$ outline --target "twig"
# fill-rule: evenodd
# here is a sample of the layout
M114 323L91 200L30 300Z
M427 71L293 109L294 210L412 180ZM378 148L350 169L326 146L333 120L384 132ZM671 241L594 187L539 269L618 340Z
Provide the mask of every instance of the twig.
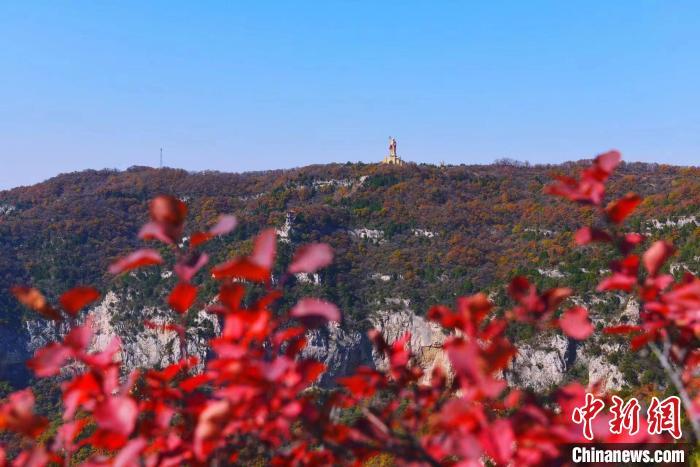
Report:
M693 432L695 441L700 440L700 422L694 413L692 402L677 372L673 367L668 357L667 353L668 347L666 342L665 348L666 352L662 352L655 343L649 343L648 345L664 369L677 391L682 402L691 425Z

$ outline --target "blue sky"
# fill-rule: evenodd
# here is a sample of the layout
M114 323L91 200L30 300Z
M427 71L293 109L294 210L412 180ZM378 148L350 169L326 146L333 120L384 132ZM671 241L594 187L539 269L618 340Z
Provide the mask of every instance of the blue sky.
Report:
M331 1L242 2L48 2L0 1L0 189L37 182L59 173L90 168L126 168L133 165L157 165L161 145L167 166L198 170L242 171L299 166L330 161L378 161L385 155L388 135L397 137L399 154L410 161L437 163L487 163L503 156L533 162L554 162L583 158L613 147L620 149L627 159L697 165L700 141L700 2L627 1L601 2Z

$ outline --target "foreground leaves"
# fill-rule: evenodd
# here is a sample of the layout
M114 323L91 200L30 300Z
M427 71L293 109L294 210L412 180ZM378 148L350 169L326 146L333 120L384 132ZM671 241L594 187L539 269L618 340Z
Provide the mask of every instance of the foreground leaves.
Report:
M95 288L82 286L80 287L76 287L62 294L59 301L64 310L74 317L82 308L95 301L100 297L100 293Z
M139 268L163 263L163 259L157 251L152 249L142 249L134 252L112 264L109 268L109 273L116 275Z
M22 286L15 286L11 288L11 292L19 302L28 308L33 310L49 319L56 320L61 320L60 313L50 305L42 293L37 288Z

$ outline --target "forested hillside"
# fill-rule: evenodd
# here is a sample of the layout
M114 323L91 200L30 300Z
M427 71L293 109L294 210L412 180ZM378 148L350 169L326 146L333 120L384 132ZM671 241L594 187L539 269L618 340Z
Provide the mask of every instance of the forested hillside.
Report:
M61 175L37 185L0 192L0 303L5 338L21 339L26 315L7 291L14 284L32 283L55 300L57 294L77 284L96 284L101 290L130 289L138 282L142 295L132 296L134 306L162 304L170 284L160 278L168 273L157 269L113 279L106 272L109 263L138 245L137 232L146 219L148 200L159 193L174 194L187 202L190 212L189 232L209 226L221 212L236 214L240 226L230 235L213 241L209 247L213 264L248 250L252 236L268 225L278 229L283 263L297 244L314 241L328 242L336 251L334 263L317 277L300 276L290 283L289 303L303 293L327 298L342 307L346 328L363 328L370 311L391 306L387 298L408 299L416 313L423 313L430 304L451 302L455 296L481 290L492 292L516 273L526 275L541 286L564 282L578 288L594 289L608 260L593 254L594 249L573 249L572 231L594 217L542 193L554 174L572 174L581 167L581 162L555 166L531 166L509 163L486 166L457 166L409 165L401 167L350 163L241 174L212 172L190 173L182 170L135 167L125 171L88 171ZM700 269L697 214L700 203L700 169L635 163L622 165L610 184L611 197L634 191L645 198L630 223L640 232L672 238L679 249L673 272Z

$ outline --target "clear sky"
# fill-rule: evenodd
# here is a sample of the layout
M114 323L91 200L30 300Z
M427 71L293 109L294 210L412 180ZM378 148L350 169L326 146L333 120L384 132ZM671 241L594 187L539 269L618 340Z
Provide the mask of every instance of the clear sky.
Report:
M126 168L133 165L157 165L159 148L164 147L165 165L195 170L242 171L299 166L330 161L378 161L385 155L388 135L398 138L398 153L410 161L485 164L503 156L533 162L553 162L583 158L615 146L627 159L694 165L700 153L700 2L689 1L363 1L94 2L0 1L0 189L37 182L59 173L90 168Z

